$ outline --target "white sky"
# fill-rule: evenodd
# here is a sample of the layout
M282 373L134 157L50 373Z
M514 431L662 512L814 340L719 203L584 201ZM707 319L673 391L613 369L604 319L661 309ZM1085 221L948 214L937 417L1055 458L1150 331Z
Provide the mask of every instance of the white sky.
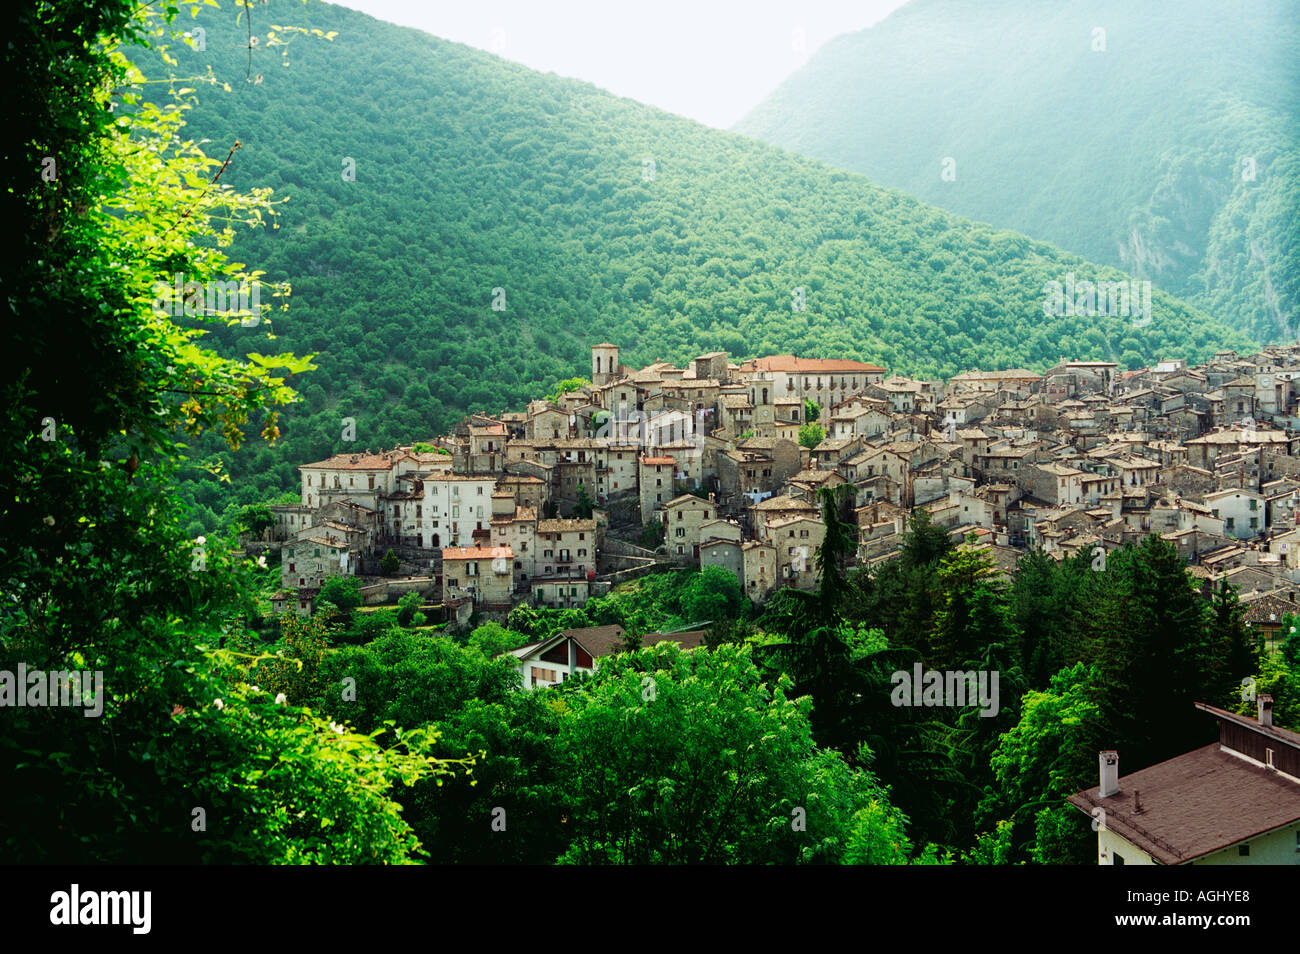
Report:
M770 0L454 0L346 0L341 4L387 21L493 52L532 68L589 81L605 89L720 128L728 128L754 107L829 38L873 25L906 0L806 0L802 3Z

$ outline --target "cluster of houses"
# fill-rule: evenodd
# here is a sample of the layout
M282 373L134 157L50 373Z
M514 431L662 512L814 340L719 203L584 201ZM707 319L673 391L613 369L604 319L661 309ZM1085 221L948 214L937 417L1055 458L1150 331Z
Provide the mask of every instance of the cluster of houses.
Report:
M917 509L965 545L985 549L1006 573L1029 547L1054 555L1099 554L1155 532L1175 544L1206 587L1224 579L1239 587L1253 623L1265 631L1296 610L1300 584L1299 344L1246 356L1223 351L1199 367L1175 359L1131 372L1109 362L1063 360L1041 374L1021 369L965 372L944 381L906 378L857 360L771 356L737 362L721 351L702 355L680 368L661 361L639 369L621 365L616 344L593 346L591 384L513 412L472 415L444 437L379 453L345 452L301 467L301 502L273 507L278 522L264 542L281 549L282 585L275 608L305 613L328 576L350 573L372 578L363 592L377 601L414 588L446 608L449 618L503 615L519 602L574 608L623 579L672 565L725 567L756 603L783 586L815 586L815 552L824 537L818 490L851 483L859 535L858 563L870 566L894 556ZM397 573L380 574L379 561L390 549L401 562Z
M719 566L734 572L748 597L760 603L779 587L815 587L815 551L825 537L817 491L850 484L859 537L856 561L868 568L895 555L918 509L963 546L984 550L1006 574L1030 547L1061 559L1084 551L1094 558L1154 532L1175 545L1206 592L1222 580L1236 586L1255 633L1275 637L1286 614L1300 613L1300 418L1300 345L1274 347L1247 357L1224 351L1197 368L1174 359L1132 372L1108 362L1063 360L1048 370L967 371L946 381L914 380L857 360L771 356L735 363L724 353L703 354L681 369L662 362L638 369L620 365L617 345L593 346L591 384L515 412L470 416L445 437L380 453L345 452L301 467L301 502L271 507L278 523L255 546L281 549L282 590L273 599L277 611L308 612L328 576L359 574L369 603L415 590L462 624L475 614L501 617L519 603L576 608L621 580L673 566ZM1115 751L1100 753L1101 784L1069 799L1094 820L1101 864L1291 864L1300 857L1300 736L1272 725L1270 696L1261 696L1256 720L1198 704L1220 723L1220 741L1121 778ZM527 687L555 685L628 646L620 626L565 630L509 652ZM700 646L706 633L697 629L642 637ZM380 569L390 550L399 566ZM821 439L809 425L813 407Z

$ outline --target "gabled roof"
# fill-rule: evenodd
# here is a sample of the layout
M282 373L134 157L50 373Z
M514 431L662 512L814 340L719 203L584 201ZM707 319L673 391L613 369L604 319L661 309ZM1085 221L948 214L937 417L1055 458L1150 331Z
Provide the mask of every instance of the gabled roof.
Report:
M695 496L691 494L684 494L664 503L662 507L666 509L672 507L683 507L689 505L699 508L713 508L715 505L709 501Z
M575 518L568 519L557 518L538 521L537 529L539 533L559 533L573 531L595 531L595 520Z
M300 465L298 469L353 470L390 470L396 457L407 455L375 454L366 453L360 454L343 453L334 455L324 460L313 463Z
M535 642L501 654L523 659L544 653L560 643L571 639L591 656L594 660L626 650L624 627L615 623L608 625L563 630L542 641ZM685 649L692 649L704 644L705 630L693 630L667 634L656 632L645 634L641 637L642 645L650 646L662 641L675 642Z
M817 509L814 505L800 498L796 498L788 495L780 495L767 498L754 505L751 509L759 511L770 511L803 510L816 511Z
M1300 820L1300 784L1253 762L1216 742L1120 778L1117 794L1102 798L1099 785L1071 796L1067 801L1089 815L1098 806L1105 812L1104 825L1163 864L1184 864ZM1255 720L1199 703L1196 707L1251 732L1263 733L1282 744L1300 747L1300 735L1283 729L1260 726Z
M778 355L759 358L746 362L741 366L745 370L758 370L800 373L884 373L885 368L852 360L840 359L801 358L791 355Z

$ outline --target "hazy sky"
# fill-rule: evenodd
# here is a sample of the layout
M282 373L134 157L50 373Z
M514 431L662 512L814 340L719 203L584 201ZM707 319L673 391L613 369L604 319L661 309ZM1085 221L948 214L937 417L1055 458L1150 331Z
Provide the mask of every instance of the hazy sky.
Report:
M348 0L342 4L382 19L493 52L533 68L586 80L619 95L630 97L720 128L730 127L794 71L827 39L875 24L906 0L805 0L796 3L761 0L454 0Z

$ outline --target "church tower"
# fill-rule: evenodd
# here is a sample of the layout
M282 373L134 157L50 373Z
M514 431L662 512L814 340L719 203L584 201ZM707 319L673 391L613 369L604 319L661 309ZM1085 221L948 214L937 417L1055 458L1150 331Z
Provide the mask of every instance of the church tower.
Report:
M618 358L619 350L618 346L610 343L601 343L592 347L592 374L591 378L593 385L601 386L612 382L618 378Z

